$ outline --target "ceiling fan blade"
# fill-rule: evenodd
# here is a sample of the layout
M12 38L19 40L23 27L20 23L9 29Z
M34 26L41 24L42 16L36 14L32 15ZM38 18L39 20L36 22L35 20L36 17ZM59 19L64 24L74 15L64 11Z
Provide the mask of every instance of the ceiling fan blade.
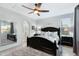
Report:
M41 14L37 13L38 16L41 16L39 15Z
M38 7L41 7L41 4L43 3L38 3Z
M34 11L30 12L27 14L31 14L35 12L32 12Z
M40 8L42 3L35 3L35 7L39 7Z
M35 3L35 7L37 7L37 3Z
M49 10L37 10L40 12L49 12Z
M34 9L27 7L23 5L21 6L23 7L31 10L35 10Z

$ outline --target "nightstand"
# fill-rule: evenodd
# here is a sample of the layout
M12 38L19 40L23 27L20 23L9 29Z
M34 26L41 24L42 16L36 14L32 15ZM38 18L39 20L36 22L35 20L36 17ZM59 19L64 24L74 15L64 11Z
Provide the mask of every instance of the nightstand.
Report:
M64 45L73 46L73 36L71 35L61 35L61 44Z
M69 35L61 35L61 44L64 45L73 46L73 32L69 32Z
M61 39L61 44L64 45L73 46L73 37L62 36Z

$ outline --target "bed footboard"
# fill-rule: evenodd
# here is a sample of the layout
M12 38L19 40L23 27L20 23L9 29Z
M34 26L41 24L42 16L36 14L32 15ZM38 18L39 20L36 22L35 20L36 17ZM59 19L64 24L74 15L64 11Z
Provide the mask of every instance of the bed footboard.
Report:
M52 42L44 38L40 37L30 37L32 38L27 38L27 46L40 50L49 54L56 56L57 54L56 55L57 51L56 53L57 50L56 41L54 42Z

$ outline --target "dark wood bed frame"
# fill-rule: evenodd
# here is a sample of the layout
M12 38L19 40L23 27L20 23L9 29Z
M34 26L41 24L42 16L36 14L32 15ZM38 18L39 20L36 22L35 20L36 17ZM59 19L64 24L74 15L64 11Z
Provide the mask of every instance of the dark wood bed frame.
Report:
M57 54L57 49L58 49L56 45L56 41L52 42L48 40L45 38L33 36L33 37L28 38L27 36L27 46L30 47L37 49L52 55L56 56L57 55L56 52ZM59 33L59 31L60 33L59 28L56 28L52 27L54 30L51 32L53 32L57 31L59 36L60 37ZM50 27L48 27L48 29L52 28Z

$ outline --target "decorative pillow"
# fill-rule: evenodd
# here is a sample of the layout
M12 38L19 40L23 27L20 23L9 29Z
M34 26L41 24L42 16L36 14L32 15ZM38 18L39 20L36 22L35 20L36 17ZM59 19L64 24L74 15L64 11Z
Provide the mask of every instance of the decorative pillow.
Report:
M58 32L41 32L41 36L42 35L46 37L48 37L59 38L58 36Z
M46 33L41 31L41 35L46 35L44 34Z
M50 35L51 37L56 38L58 37L58 33L56 32L51 32Z
M45 32L45 34L44 32L45 36L49 36L49 32Z

